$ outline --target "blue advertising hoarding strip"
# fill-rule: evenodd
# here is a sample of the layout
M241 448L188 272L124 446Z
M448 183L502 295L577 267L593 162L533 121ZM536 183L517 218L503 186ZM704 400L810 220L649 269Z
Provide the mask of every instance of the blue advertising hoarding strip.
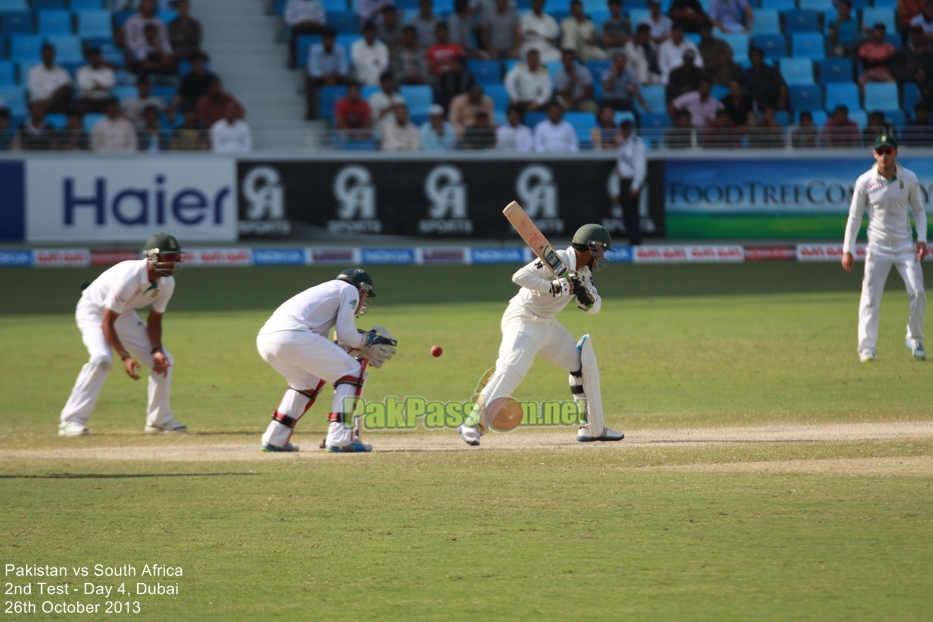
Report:
M304 249L267 249L252 249L253 265L305 265L307 260Z
M25 250L21 251L0 251L0 266L9 267L28 267L33 265L33 255L32 251Z
M361 262L364 264L389 264L406 265L415 263L415 250L411 248L363 248L361 251Z

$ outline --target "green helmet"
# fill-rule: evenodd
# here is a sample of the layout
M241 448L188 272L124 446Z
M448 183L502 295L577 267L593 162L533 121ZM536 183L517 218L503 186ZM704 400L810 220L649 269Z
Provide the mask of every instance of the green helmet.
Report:
M374 297L377 295L373 290L373 281L370 275L364 270L360 268L350 268L340 272L335 279L350 283L362 291L368 291L370 297Z
M145 242L144 249L144 254L157 273L164 276L170 276L173 272L177 263L181 261L182 253L180 246L176 238L169 234L163 232L153 235Z
M592 251L601 255L607 251L611 250L611 237L609 233L603 226L596 224L586 224L579 228L574 235L571 243L586 246Z

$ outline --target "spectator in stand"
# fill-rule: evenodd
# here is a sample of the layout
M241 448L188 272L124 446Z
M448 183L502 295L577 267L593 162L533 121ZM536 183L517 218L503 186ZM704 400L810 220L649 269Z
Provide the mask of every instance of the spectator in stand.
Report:
M764 64L764 52L759 48L752 48L748 54L752 66L740 75L739 81L745 91L749 94L759 110L770 107L776 110L787 110L787 86L783 79L775 69Z
M596 124L591 130L591 139L594 150L613 150L617 148L621 140L621 135L619 127L615 120L615 110L611 107L605 105L600 107L599 111L595 116Z
M201 151L209 149L209 142L207 138L207 133L199 120L196 108L192 105L182 105L183 124L175 129L172 134L171 149L179 151Z
M380 76L389 69L389 51L386 45L377 39L377 32L375 24L370 21L363 26L363 38L352 43L350 52L356 80L362 84L373 86L378 85Z
M882 135L893 136L896 140L898 133L896 129L893 125L888 123L883 112L879 111L872 111L868 116L867 126L862 129L862 140L864 145L873 145L876 138Z
M522 115L529 111L543 110L545 106L552 98L553 90L550 76L546 68L541 65L539 52L533 48L526 53L526 63L517 63L507 74L504 82L510 98L510 105L518 107Z
M158 153L166 150L168 146L167 137L161 123L161 114L158 108L154 106L147 106L143 112L143 116L145 120L143 126L138 129L137 136L138 147L141 152L150 153Z
M457 139L457 134L452 124L444 120L444 109L435 103L429 108L428 120L420 128L420 138L422 147L426 151L447 151L452 150L456 147Z
M386 6L394 4L393 0L356 0L355 4L358 18L361 25L371 20L383 10Z
M134 48L132 52L127 55L127 65L130 70L140 76L147 75L174 75L176 70L175 62L171 48L167 43L163 45L160 39L158 26L154 24L146 24L144 31L146 42L142 47Z
M758 148L767 149L782 148L785 146L784 135L784 129L777 121L775 117L775 111L771 108L766 108L762 110L760 118L756 119L754 124L749 130L748 144L749 148Z
M116 78L113 69L105 64L102 59L100 48L94 47L87 50L86 57L88 64L79 68L76 73L76 80L78 88L78 97L77 108L81 113L92 112L98 113L102 112L107 100L112 97L112 90L116 82Z
M521 29L523 40L521 55L526 58L529 50L536 49L540 56L540 61L544 63L560 60L560 52L555 45L560 32L558 24L554 17L544 12L545 0L531 0L531 10L525 13L521 18Z
M622 15L622 0L608 0L608 8L611 16L602 23L601 43L605 49L607 58L612 58L616 52L625 52L625 46L633 39L632 24L628 17Z
M17 132L11 127L12 119L9 109L5 107L0 107L0 151L9 151L12 147Z
M649 11L649 15L645 16L640 23L647 24L650 29L650 35L652 42L658 46L670 38L672 29L674 23L672 19L666 16L661 13L661 5L659 0L650 0L647 4Z
M751 5L745 0L710 0L709 9L709 19L712 25L727 33L746 33L752 30L754 22L754 14Z
M236 105L239 111L238 118L245 118L245 111L241 104L229 93L224 92L221 80L218 78L209 85L207 92L198 102L197 109L199 119L205 128L209 128L220 119L224 117L227 104L232 103Z
M410 121L407 106L402 104L394 106L394 117L386 128L381 147L382 150L396 152L405 151L409 152L422 150L421 134L418 128Z
M326 28L326 16L324 7L320 0L288 0L283 13L283 18L290 31L290 37L289 48L291 56L290 66L294 68L297 64L296 51L296 46L299 36L322 34Z
M498 127L496 134L497 137L496 148L500 150L514 151L528 153L533 151L534 145L534 141L531 129L521 123L522 116L522 112L518 107L510 105L506 111L507 123Z
M56 50L53 45L46 43L41 48L42 62L30 68L27 81L30 102L43 103L44 113L65 113L70 109L73 92L73 86L72 79L68 71L55 63Z
M690 113L692 126L698 128L704 128L715 119L718 110L723 109L723 104L711 96L711 90L712 84L709 76L702 76L699 82L697 90L681 95L668 104L668 111L672 120L676 119L676 111L681 110L686 110Z
M661 73L658 62L658 52L657 47L651 39L650 34L650 27L643 23L638 25L634 39L625 44L624 50L629 68L635 73L639 84L662 84Z
M886 40L886 28L883 23L878 22L873 26L870 39L859 46L857 54L863 65L864 69L862 75L857 79L861 89L869 82L896 82L891 69L896 65L897 51L895 47Z
M393 50L393 72L397 82L404 85L418 85L428 83L429 78L428 68L425 51L417 45L417 32L413 25L404 27L402 34L401 44Z
M896 70L899 83L913 81L921 83L928 79L928 76L933 76L933 41L925 37L922 26L914 24L910 27L908 39L904 47L899 52Z
M454 0L454 11L448 17L448 41L461 47L466 57L484 59L489 57L486 53L474 45L473 24L473 17L470 5L470 0Z
M641 93L636 76L627 66L628 58L625 54L617 53L613 59L613 64L603 72L602 78L604 97L599 105L611 107L615 110L630 111L635 111L633 104L633 97L637 99L644 109L650 113L651 108L647 105Z
M433 11L433 4L432 0L420 0L419 5L419 11L409 20L409 24L416 28L418 46L424 49L428 48L436 43L436 25L442 21Z
M799 115L799 123L791 127L789 131L791 145L795 149L819 148L819 129L815 124L813 118L812 113L808 111L802 111Z
M924 104L918 102L914 108L914 114L908 125L904 130L904 134L900 142L904 146L927 147L933 146L933 120Z
M823 130L822 139L825 146L831 148L854 148L860 146L860 142L859 129L857 124L848 118L848 107L844 105L838 105L835 109L831 117L827 119L826 123Z
M166 105L164 101L159 97L151 95L151 84L148 78L143 77L138 80L136 85L137 89L137 96L123 99L121 103L123 114L133 122L138 127L142 127L145 121L144 114L145 109L149 107L155 107L161 112L165 111Z
M676 24L672 29L670 38L659 46L659 67L661 71L662 83L667 84L671 71L681 66L684 61L684 53L689 50L693 52L693 62L698 68L703 68L703 61L698 49L693 42L684 38L684 29Z
M712 34L712 27L708 24L700 26L700 35L701 39L698 48L704 67L710 74L714 84L721 85L728 85L734 75L735 66L733 62L733 50L730 44L722 39L714 38Z
M436 25L435 34L436 43L426 49L426 55L430 73L436 78L438 78L450 70L453 63L453 59L460 56L461 60L465 57L464 49L459 44L451 43L449 39L449 29L446 23L440 22Z
M46 118L46 103L39 101L33 101L29 107L29 115L22 123L19 129L19 148L24 151L47 151L51 149L53 136L52 129Z
M703 24L710 23L710 16L705 12L703 7L698 0L674 0L670 5L668 13L672 21L672 26L680 26L685 32L696 33Z
M150 42L146 39L145 28L149 25L154 25L157 30L158 43L156 47L170 54L173 52L165 23L158 17L156 3L152 0L140 0L137 13L130 17L125 23L122 29L117 31L117 45L126 49L130 58L136 58L140 51L148 49Z
M593 76L589 69L576 61L576 55L573 49L563 49L562 56L562 66L554 79L557 98L566 111L596 112L597 107L593 97ZM624 54L619 55L624 59Z
M828 27L828 48L831 56L842 57L851 56L860 38L860 25L852 14L852 7L851 0L837 0L837 16L835 20L831 21Z
M751 97L742 88L741 84L736 80L729 81L729 93L721 99L723 106L723 110L728 114L734 125L744 131L748 129L754 121L754 104ZM810 117L812 123L812 115Z
M370 108L367 102L360 97L360 87L358 83L353 82L348 85L346 96L338 100L335 106L335 115L336 129L345 133L350 140L370 140L370 132L372 125L372 117Z
M898 30L902 32L908 28L912 19L919 14L921 14L926 4L927 0L897 0L897 9L896 13L897 17Z
M551 102L547 109L547 118L536 125L534 131L534 137L535 153L567 153L580 151L575 129L570 123L563 119L563 108L558 102Z
M699 130L699 140L703 148L724 149L737 149L742 147L742 132L733 122L725 110L719 109L715 117L708 126Z
M474 84L467 93L462 93L453 98L450 103L449 114L450 122L458 136L462 137L467 129L475 124L476 115L481 112L486 114L487 118L494 118L494 103L490 97L485 95L482 85Z
M406 104L405 100L397 90L393 76L390 72L385 72L380 78L380 90L372 94L368 101L373 121L375 133L378 139L383 136L385 128L394 115L394 106L401 104Z
M169 23L167 27L170 44L176 60L189 61L194 53L200 50L202 39L202 28L201 23L190 15L190 0L178 0L175 4L178 15L176 19ZM291 49L295 48L292 43Z
M349 66L345 48L341 45L336 43L336 32L329 28L324 31L321 42L312 45L308 58L305 80L306 116L307 120L315 119L317 115L317 91L324 86L333 86L346 84L350 81L349 72Z
M562 34L561 46L564 51L569 49L575 52L577 58L584 62L592 60L603 60L608 58L607 53L598 46L598 40L597 29L594 23L584 12L583 3L579 0L572 0L570 4L571 15L563 20L560 25Z
M495 11L483 11L480 32L482 47L491 59L512 59L519 58L519 48L522 42L520 21L514 8L509 5L509 0L495 0Z
M105 116L91 129L91 148L95 153L124 154L136 153L138 146L136 128L130 120L122 116L119 101L112 97L105 108Z
M685 149L693 147L693 131L691 123L691 114L686 110L677 110L674 115L673 126L665 130L664 139L664 144L667 149Z
M377 38L389 48L390 52L400 44L403 29L403 25L399 17L399 13L394 5L389 4L382 8L375 20L377 28Z
M476 115L475 122L472 126L468 127L463 137L464 147L467 150L483 150L496 148L497 138L496 129L491 123L490 118L485 111L479 111Z
M83 115L75 109L68 113L66 126L60 129L52 131L52 143L51 147L53 150L70 152L77 151L90 151L90 141L89 136L83 125Z
M239 118L239 107L234 103L229 101L224 108L225 116L210 127L211 141L214 153L225 154L247 154L251 152L253 147L253 140L250 126L243 120Z
M434 96L434 102L442 106L445 110L449 110L450 104L454 97L469 91L475 83L475 79L472 74L466 67L464 58L460 56L453 57L449 70L441 75L438 80Z
M206 93L209 84L218 78L217 75L207 70L206 65L208 58L204 52L197 52L191 56L191 72L181 78L178 90L170 105L168 113L170 122L174 123L176 110L181 106L193 107Z
M671 101L682 94L696 90L702 76L708 75L706 71L695 66L694 61L694 53L691 49L684 52L684 61L682 65L671 72L666 89L666 101Z

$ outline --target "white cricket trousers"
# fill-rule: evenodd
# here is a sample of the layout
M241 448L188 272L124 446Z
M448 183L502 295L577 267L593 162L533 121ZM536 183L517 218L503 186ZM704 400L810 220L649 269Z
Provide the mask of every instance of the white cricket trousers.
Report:
M576 346L576 340L563 325L553 318L549 319L536 318L519 305L510 304L506 310L501 321L502 339L494 372L481 393L483 399L482 403L488 405L498 398L510 396L518 387L531 367L537 354L570 372L578 372L581 368L580 353Z
M870 351L876 353L880 304L886 281L892 265L896 267L905 284L909 302L909 319L907 325L906 339L910 342L922 341L926 298L921 263L917 261L913 244L893 248L869 244L866 256L859 311L858 352Z
M352 357L343 349L328 339L312 331L293 331L287 330L260 334L257 338L257 348L261 357L266 361L287 380L289 387L276 410L280 414L298 421L315 400L307 394L316 391L322 381L332 383L345 376L360 377L361 363ZM345 423L333 422L329 426L326 442L328 446L342 447L350 444L353 439L352 420ZM294 429L273 419L262 438L262 442L279 447L286 447ZM335 387L331 413L344 413L344 399L362 395L362 389L350 384L339 384Z
M86 425L113 364L112 348L104 336L102 326L104 311L81 300L76 311L76 323L82 335L82 340L90 356L88 363L81 369L71 394L61 413L61 422L73 422ZM152 368L153 362L152 347L147 327L134 310L120 314L114 325L117 334L129 353L142 365ZM170 403L170 391L173 366L169 366L165 375L150 372L148 384L148 404L147 425L161 425L174 418ZM166 350L165 355L172 365L175 358Z

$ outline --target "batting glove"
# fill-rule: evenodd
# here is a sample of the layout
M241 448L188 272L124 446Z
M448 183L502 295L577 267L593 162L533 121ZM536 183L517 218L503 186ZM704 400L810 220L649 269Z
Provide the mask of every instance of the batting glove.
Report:
M569 294L574 290L569 280L565 278L557 279L551 282L550 288L550 292L553 297L558 297Z

